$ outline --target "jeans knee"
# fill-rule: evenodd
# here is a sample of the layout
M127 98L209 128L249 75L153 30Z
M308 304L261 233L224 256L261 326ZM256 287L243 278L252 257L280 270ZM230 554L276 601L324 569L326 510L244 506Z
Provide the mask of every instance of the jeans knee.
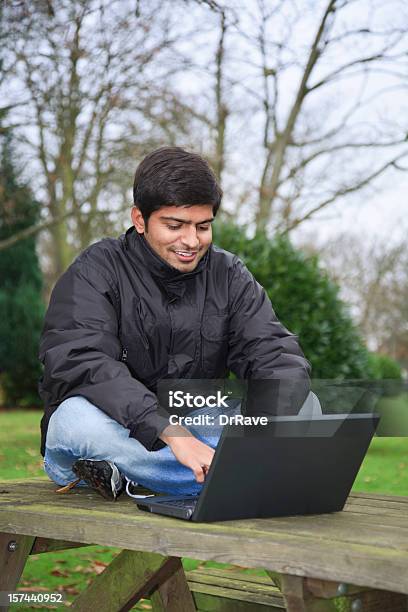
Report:
M63 401L51 417L49 424L47 435L47 446L50 448L65 448L73 451L74 449L82 447L85 441L89 443L94 435L98 435L98 428L95 423L99 409L92 404L85 398L81 396L74 396Z

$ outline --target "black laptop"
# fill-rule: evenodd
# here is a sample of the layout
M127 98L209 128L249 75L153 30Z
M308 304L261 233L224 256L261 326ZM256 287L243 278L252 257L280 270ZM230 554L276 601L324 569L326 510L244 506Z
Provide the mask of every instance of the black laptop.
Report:
M200 522L240 519L327 513L342 510L379 422L378 414L339 414L305 418L300 416L272 417L266 426L225 426L200 496L179 496L155 495L136 502L139 508L145 511Z

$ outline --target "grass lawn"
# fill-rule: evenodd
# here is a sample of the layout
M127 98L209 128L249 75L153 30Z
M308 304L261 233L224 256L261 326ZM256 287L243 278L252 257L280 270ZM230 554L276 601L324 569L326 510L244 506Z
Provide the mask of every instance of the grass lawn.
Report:
M97 546L30 557L22 577L21 588L41 592L62 591L71 600L81 591L96 574L101 573L106 566L119 551L111 548ZM39 424L41 413L34 411L0 412L0 480L44 475L42 468L42 459L39 454ZM404 495L408 494L408 438L395 438L375 437L352 490L389 494ZM408 393L404 396L396 399L383 400L388 403L384 408L395 414L403 411L406 415L408 408ZM183 562L185 569L192 569L199 566L226 567L221 564L210 562L203 563L185 558ZM142 601L133 609L144 610L152 609L148 601ZM11 610L29 610L34 608L12 605ZM244 570L249 573L263 573L256 570ZM45 610L50 608L43 606L35 609Z

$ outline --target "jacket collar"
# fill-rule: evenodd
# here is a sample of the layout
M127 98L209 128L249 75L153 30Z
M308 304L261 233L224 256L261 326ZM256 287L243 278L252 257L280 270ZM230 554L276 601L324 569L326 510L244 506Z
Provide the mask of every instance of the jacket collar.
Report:
M138 233L133 226L127 230L124 239L125 248L138 268L148 268L151 274L159 280L165 286L166 290L180 297L184 293L185 281L201 273L207 268L210 258L211 245L204 257L200 261L195 269L191 272L181 272L169 264L158 255L150 246L142 234Z

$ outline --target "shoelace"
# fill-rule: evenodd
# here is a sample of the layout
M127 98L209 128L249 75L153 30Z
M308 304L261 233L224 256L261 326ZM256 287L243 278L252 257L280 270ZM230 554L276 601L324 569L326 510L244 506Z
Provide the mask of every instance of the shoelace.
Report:
M154 494L143 495L130 493L129 488L130 485L137 486L138 483L134 483L136 482L130 480L127 476L124 476L127 482L126 485L126 493L131 497L137 499L143 499L154 496Z

